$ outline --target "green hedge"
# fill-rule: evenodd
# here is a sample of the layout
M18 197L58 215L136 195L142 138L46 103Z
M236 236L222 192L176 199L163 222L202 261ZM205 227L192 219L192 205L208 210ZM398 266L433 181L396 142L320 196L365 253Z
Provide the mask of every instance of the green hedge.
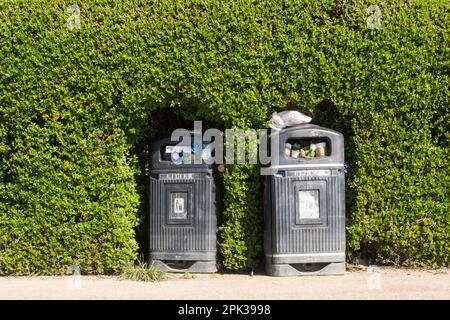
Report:
M86 272L111 272L135 258L137 253L134 228L146 212L137 213L139 205L136 178L139 172L132 149L150 128L149 113L170 110L186 120L202 119L222 129L232 127L265 127L272 111L288 108L304 109L314 113L314 122L343 131L346 135L346 156L352 170L347 182L348 236L349 259L361 255L376 263L412 265L448 265L450 254L449 239L450 185L449 122L450 38L449 34L450 8L448 1L312 1L141 1L97 0L81 2L46 0L5 0L0 3L0 267L1 273L62 273L69 264L79 265ZM229 166L223 178L225 187L223 220L220 229L220 248L225 268L240 270L259 266L262 249L261 187L257 168L250 166ZM70 30L66 28L67 8L75 3L81 8L81 30ZM368 29L366 7L376 3L381 9L381 29Z

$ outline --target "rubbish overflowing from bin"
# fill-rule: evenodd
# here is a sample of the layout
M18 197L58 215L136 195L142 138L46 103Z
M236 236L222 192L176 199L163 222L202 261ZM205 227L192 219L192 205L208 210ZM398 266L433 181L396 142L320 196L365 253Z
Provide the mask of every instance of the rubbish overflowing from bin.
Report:
M288 140L290 141L285 143L285 151L284 153L286 157L291 158L296 158L311 159L317 157L322 157L326 156L329 148L327 146L328 143L326 141L314 142L303 141L299 140L300 141L296 141Z
M276 130L280 130L284 128L294 126L311 122L312 118L300 112L291 110L287 110L279 113L274 112L270 121L270 128Z

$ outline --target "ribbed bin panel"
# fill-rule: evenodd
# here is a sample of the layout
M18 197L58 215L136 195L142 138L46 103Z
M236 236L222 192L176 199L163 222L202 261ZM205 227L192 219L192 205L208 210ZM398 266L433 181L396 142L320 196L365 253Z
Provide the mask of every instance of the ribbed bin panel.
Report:
M272 202L273 236L274 243L272 247L274 253L310 253L339 252L345 250L345 214L343 201L345 192L344 185L344 176L342 174L338 176L298 178L299 177L270 177L272 186L273 194ZM308 224L302 225L296 224L297 205L294 186L298 182L304 182L306 181L323 181L326 187L325 194L319 194L327 199L324 202L327 208L320 208L325 211L324 223Z
M151 178L150 190L152 197L150 220L150 251L166 252L170 253L177 252L215 252L216 248L216 221L215 208L212 197L213 196L212 185L213 181L211 177L206 177L201 179L189 180L175 180L167 181ZM187 218L179 221L169 219L170 210L169 193L178 191L188 194L186 206L187 206Z

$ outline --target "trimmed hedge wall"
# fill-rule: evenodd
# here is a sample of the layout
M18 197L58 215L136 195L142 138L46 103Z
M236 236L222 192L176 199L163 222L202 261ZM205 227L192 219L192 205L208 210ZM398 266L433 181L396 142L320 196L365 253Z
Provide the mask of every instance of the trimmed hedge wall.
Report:
M132 149L150 130L149 112L170 110L186 120L204 119L222 129L234 127L265 128L272 111L290 108L306 110L314 114L314 122L346 133L346 156L352 170L347 182L348 236L349 259L358 256L370 259L375 263L436 266L449 264L450 160L449 148L450 2L421 0L380 2L381 22L379 30L367 27L369 1L145 1L97 0L80 2L48 0L4 0L0 4L0 273L61 273L71 264L79 265L86 274L114 272L137 257L137 246L134 229L146 212L138 213L139 197L136 179L139 172ZM228 166L223 178L225 188L223 221L220 230L220 250L225 268L239 270L257 267L261 263L262 229L261 187L256 166ZM81 9L81 29L67 30L67 8L75 3Z

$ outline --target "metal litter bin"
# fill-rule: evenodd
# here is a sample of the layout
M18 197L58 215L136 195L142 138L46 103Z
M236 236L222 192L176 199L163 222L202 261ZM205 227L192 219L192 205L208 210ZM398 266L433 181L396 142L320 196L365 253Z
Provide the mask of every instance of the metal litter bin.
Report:
M175 148L177 142L173 142L170 138L155 141L152 146L152 165L150 181L150 215L149 220L150 226L149 231L150 235L149 254L150 263L162 270L173 272L202 272L207 273L216 271L216 234L217 228L216 215L215 186L213 174L213 166L204 163L200 164L177 164L170 160L172 155L167 153L168 148ZM176 151L174 155L178 152L177 159L182 159L187 156L192 146L184 146L180 152Z
M279 163L272 163L269 169L272 174L265 177L264 189L265 195L265 223L264 240L266 272L270 275L279 276L344 274L345 270L345 188L344 165L344 139L341 133L314 125L308 124L288 128L272 134L270 140L279 139Z

